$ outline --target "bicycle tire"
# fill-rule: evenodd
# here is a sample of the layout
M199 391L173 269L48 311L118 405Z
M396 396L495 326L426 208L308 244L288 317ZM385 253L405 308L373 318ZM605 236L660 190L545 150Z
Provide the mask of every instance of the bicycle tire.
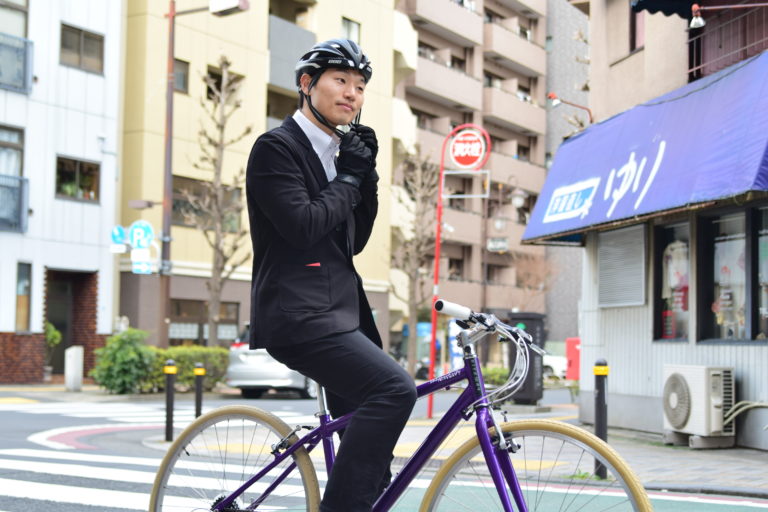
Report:
M174 512L194 510L211 510L214 504L258 472L264 464L273 460L272 446L291 432L291 428L277 417L263 410L245 406L225 406L202 415L181 432L164 457L155 479L150 499L149 512ZM292 461L296 463L296 468L256 510L297 510L315 512L319 509L320 493L316 472L305 448L300 448L276 470L272 471L246 491L237 502L237 510L249 503ZM290 439L291 444L299 439L294 434ZM294 483L295 475L299 477L302 484Z
M502 424L502 431L509 434L520 446L516 453L510 454L529 511L568 511L631 510L637 512L653 512L646 492L636 475L616 451L594 435L576 426L552 420L521 420ZM420 512L442 512L467 510L489 512L503 509L482 454L478 438L474 437L460 446L441 466L427 489L421 504ZM594 460L600 461L608 471L605 481L594 476Z

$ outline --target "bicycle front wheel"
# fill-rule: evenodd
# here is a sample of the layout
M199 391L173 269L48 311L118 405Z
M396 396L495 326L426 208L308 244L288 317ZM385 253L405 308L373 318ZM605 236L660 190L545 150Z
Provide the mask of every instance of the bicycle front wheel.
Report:
M283 421L268 412L245 406L226 406L202 415L185 429L171 446L163 459L155 480L150 501L150 512L169 512L209 510L275 459L271 448L292 431ZM317 511L320 501L318 481L313 465L305 449L301 448L243 493L229 510L276 510ZM254 508L246 508L255 500L259 499L270 486L292 464L297 465L289 475ZM290 440L291 444L298 440L294 434Z
M522 420L502 424L501 429L510 440L520 446L516 453L509 454L529 511L622 511L651 512L652 508L644 488L628 465L611 447L589 432L569 424L548 420ZM486 464L478 439L474 437L463 444L442 465L427 490L421 505L421 512L502 511L502 505ZM601 463L605 469L605 478L600 478L595 472L595 462Z

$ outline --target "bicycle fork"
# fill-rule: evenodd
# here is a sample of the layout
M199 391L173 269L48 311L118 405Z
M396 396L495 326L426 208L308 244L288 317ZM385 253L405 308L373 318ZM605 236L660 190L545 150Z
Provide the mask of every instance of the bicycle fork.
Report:
M479 370L479 362L474 347L474 343L465 343L464 348L464 357L470 368L470 385L474 387L477 394L484 398L475 407L476 415L476 431L486 463L505 512L514 512L510 498L510 490L518 512L528 512L519 482L514 471L509 452L512 448L501 429L497 424L490 409L491 405L485 398L485 387L482 374ZM490 433L490 427L493 427L497 438L495 443Z

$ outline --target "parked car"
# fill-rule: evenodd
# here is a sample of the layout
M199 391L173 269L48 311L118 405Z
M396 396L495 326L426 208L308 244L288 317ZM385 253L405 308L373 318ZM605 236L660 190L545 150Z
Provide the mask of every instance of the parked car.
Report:
M231 387L240 388L243 398L257 398L270 389L297 391L302 398L317 398L317 386L315 382L299 373L290 369L270 356L265 349L249 350L248 337L248 325L230 345L229 362L226 378L226 384Z
M543 374L544 378L554 378L565 379L567 367L567 358L564 356L549 354L543 355Z

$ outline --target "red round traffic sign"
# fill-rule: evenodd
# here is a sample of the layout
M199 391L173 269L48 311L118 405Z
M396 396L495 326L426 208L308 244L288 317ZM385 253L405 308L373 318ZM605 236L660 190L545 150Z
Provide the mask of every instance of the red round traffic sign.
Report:
M450 143L449 152L451 159L456 166L463 169L478 167L484 160L486 149L486 141L482 134L476 130L472 129L465 129L456 134Z

